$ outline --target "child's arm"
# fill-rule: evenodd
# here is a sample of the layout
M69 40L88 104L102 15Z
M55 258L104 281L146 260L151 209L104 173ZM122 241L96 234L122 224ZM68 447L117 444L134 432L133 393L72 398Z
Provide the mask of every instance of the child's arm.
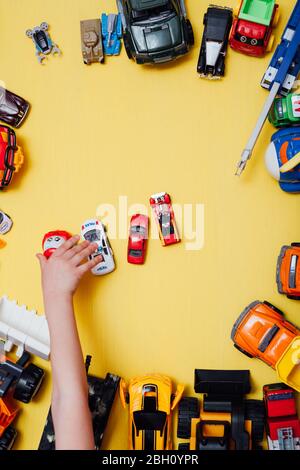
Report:
M85 367L73 309L73 295L82 276L97 264L97 259L83 263L98 246L85 241L78 245L79 236L74 236L57 249L48 260L41 254L37 255L41 266L45 313L47 317L50 333L52 376L53 382L52 403L51 407L56 439L56 449L77 450L91 450L95 448L91 415L88 405L88 388Z

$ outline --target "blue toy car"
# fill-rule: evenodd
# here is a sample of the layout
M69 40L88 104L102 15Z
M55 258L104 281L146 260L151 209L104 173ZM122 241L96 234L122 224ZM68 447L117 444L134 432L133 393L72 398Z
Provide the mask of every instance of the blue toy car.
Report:
M122 32L122 26L120 14L102 14L101 20L102 26L102 35L104 54L109 56L114 55L120 55Z
M300 127L295 127L293 128L287 128L279 130L272 136L270 145L269 145L265 155L265 160L266 166L269 172L279 183L281 189L286 192L291 193L300 193Z

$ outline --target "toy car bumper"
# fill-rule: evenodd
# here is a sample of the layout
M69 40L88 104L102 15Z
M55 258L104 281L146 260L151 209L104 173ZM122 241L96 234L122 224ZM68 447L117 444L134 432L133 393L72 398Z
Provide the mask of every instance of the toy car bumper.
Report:
M234 343L235 341L235 337L238 329L240 325L251 310L259 304L261 303L260 301L256 300L247 306L240 315L234 324L231 333L231 338Z
M257 46L253 46L240 42L233 38L230 38L230 47L235 50L250 56L259 57L263 57L265 54L265 50L263 47Z

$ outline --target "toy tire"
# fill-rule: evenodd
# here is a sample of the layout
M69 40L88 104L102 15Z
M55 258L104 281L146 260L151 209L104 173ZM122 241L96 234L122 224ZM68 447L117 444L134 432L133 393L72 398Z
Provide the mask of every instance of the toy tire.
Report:
M252 421L252 446L257 449L257 444L262 441L264 437L265 421L265 408L263 400L246 400L245 405L245 418Z
M177 438L189 439L191 436L191 420L194 418L198 418L200 413L199 406L199 402L197 398L191 397L184 397L179 404L178 417Z
M284 316L284 313L279 309L267 301L262 302L269 307L274 311L282 316Z
M238 345L234 344L234 347L243 354L250 358L251 358L255 357L240 347Z
M298 242L293 242L292 244L291 242L291 246L296 247L300 247L300 243Z
M38 391L41 385L42 381L44 377L44 371L40 368L33 364L29 364L23 371L15 389L13 398L24 403L29 403Z
M192 25L189 19L188 18L185 22L185 26L187 38L187 41L190 46L193 46L194 44L194 35Z
M287 294L287 298L293 300L300 300L300 296L288 295Z
M190 444L186 443L182 443L178 445L178 451L183 451L185 452L190 450Z
M17 436L17 433L15 429L11 426L9 426L4 432L0 439L0 451L3 450L8 450L12 449L14 443Z
M124 45L126 52L128 58L131 59L132 59L132 54L129 42L127 33L124 33L123 40Z

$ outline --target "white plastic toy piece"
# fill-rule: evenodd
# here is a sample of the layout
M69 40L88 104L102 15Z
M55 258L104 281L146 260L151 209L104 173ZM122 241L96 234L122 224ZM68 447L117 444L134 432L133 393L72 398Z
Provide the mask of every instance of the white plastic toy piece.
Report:
M275 146L273 142L272 141L269 145L265 154L265 164L268 171L275 180L279 181L280 179L280 170Z
M13 223L9 216L0 210L0 234L4 235L5 234L9 232L11 230Z
M88 259L92 259L98 256L99 262L91 271L94 275L105 275L115 270L115 264L113 256L113 252L106 234L105 229L103 225L99 220L95 219L91 219L83 223L81 229L81 234L82 238L91 242L98 244L98 249Z
M48 360L50 355L50 341L48 324L45 316L40 316L34 311L30 311L24 306L19 306L16 301L12 301L5 297L0 298L0 339L5 343L4 348L6 352L10 352L14 346L17 346L17 356L21 357L24 351L26 351L42 358L43 359Z

